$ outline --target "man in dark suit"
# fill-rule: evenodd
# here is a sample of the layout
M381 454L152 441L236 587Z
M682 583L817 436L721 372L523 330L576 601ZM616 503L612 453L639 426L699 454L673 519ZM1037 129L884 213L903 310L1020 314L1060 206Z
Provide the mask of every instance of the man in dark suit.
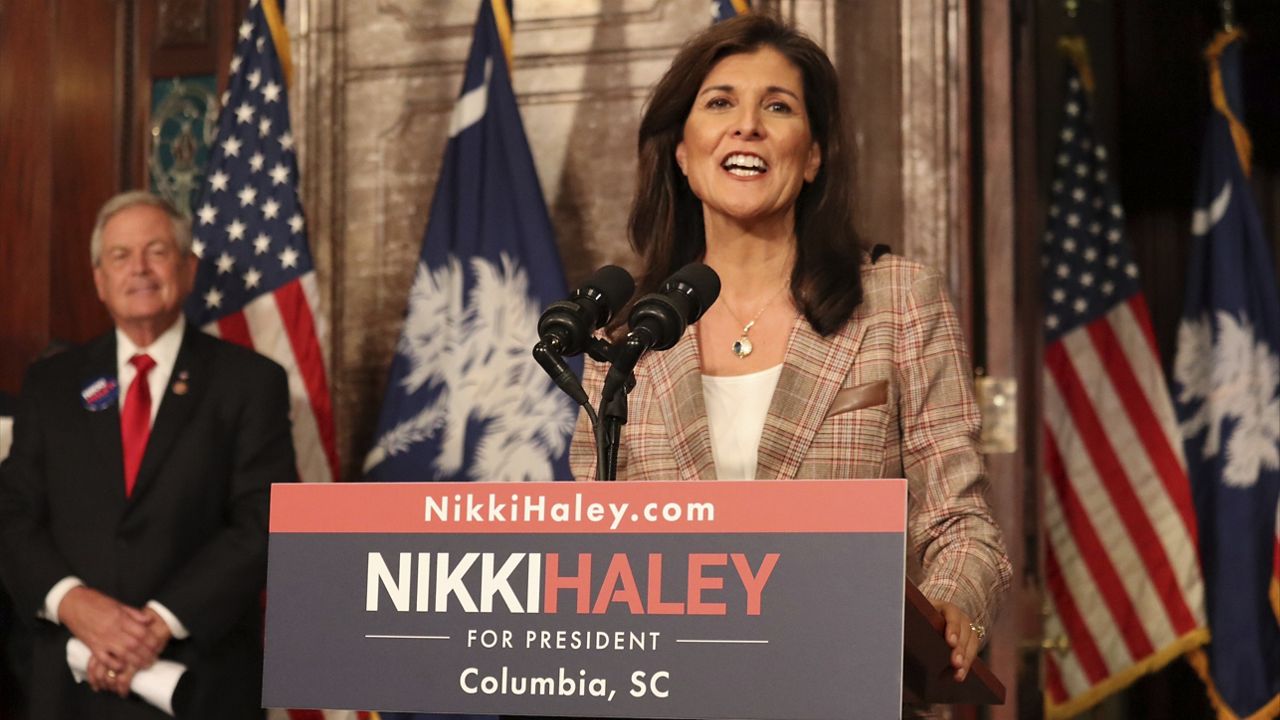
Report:
M11 455L0 468L0 573L20 616L37 619L31 670L31 717L45 719L161 719L174 710L179 718L261 718L261 615L258 602L265 581L269 485L295 479L286 376L280 367L260 355L203 334L185 323L180 309L193 284L196 267L188 221L162 199L136 191L112 198L99 212L91 247L96 291L115 323L115 330L89 344L32 365L25 380L17 411Z

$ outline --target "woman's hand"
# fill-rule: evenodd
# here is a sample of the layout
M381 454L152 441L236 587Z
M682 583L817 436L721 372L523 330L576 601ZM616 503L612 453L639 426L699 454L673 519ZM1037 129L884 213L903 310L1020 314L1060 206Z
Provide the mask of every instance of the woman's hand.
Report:
M951 657L951 665L956 668L954 677L956 681L963 681L967 674L973 661L985 638L985 630L981 625L976 625L968 615L956 605L943 601L937 601L933 603L938 611L942 614L946 624L944 633L948 643L953 650Z

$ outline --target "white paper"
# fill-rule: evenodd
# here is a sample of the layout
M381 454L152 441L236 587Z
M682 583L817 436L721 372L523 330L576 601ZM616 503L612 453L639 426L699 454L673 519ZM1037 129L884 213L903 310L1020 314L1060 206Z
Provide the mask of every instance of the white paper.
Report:
M186 670L186 666L175 661L160 659L147 668L138 671L132 678L130 689L145 701L173 717L172 701L173 694L182 675ZM73 637L67 642L67 663L77 682L84 682L87 678L87 667L92 656L91 651L82 641Z

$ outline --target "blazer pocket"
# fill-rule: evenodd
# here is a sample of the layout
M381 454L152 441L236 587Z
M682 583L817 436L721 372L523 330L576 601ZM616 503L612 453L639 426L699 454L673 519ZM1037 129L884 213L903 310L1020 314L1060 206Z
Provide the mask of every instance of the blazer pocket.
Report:
M888 380L881 380L839 390L826 414L826 418L861 409L886 404L888 399Z

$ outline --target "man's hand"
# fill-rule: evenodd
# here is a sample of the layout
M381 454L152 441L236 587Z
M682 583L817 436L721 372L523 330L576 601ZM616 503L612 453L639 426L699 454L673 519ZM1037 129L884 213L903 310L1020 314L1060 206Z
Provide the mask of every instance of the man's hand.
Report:
M168 643L172 638L172 630L163 618L155 610L148 606L141 611L148 617L147 629L151 637L151 645L155 650L157 656L163 652Z
M119 673L109 669L95 657L91 657L87 669L87 677L91 688L96 692L101 691L112 692L125 699L131 692L130 688L135 672L132 668Z
M65 595L58 607L58 619L79 639L88 646L97 660L108 670L117 674L150 666L167 640L168 628L164 628L163 637L150 626L154 623L165 624L152 612L146 612L121 603L102 593L85 586L77 586Z
M957 682L964 680L980 647L985 636L985 629L975 624L967 614L957 606L949 602L938 601L934 603L946 622L944 634L948 643L953 650L951 657L951 664L956 669L954 677Z

